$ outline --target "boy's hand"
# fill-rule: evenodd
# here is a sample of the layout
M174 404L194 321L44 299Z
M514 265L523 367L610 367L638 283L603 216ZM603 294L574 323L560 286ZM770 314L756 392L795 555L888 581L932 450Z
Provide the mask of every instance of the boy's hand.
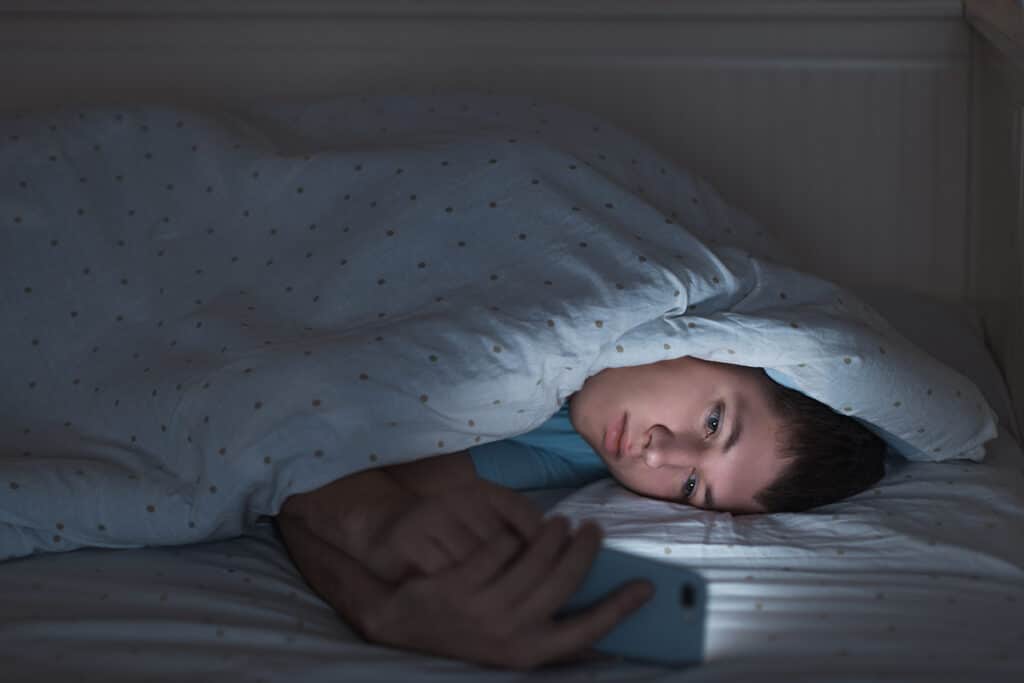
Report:
M412 574L434 574L466 560L484 544L496 538L504 537L517 538L523 542L534 537L543 522L543 514L523 495L483 480L477 480L425 498L410 497L408 505L377 529L374 541L361 559L370 570L383 580L393 582L407 578Z
M588 648L649 598L652 590L647 582L633 581L581 614L556 621L554 616L583 580L601 544L601 532L595 524L585 523L572 539L566 519L555 517L543 524L540 532L526 543L508 531L496 534L456 565L432 576L410 578L388 592L382 587L371 609L362 610L361 624L366 637L373 642L505 668L532 669L544 664L580 658Z

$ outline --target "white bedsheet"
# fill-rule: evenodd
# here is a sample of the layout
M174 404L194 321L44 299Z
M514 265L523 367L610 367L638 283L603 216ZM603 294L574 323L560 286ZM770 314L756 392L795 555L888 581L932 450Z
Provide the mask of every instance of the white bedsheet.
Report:
M545 671L529 678L587 681L1017 681L1024 666L1024 551L1020 542L1024 521L1024 453L1006 434L991 444L985 464L908 463L890 473L879 488L842 504L799 515L733 516L681 508L636 497L608 481L597 482L554 505L553 511L601 520L609 545L701 567L710 582L706 664L681 671L609 659ZM35 556L0 564L0 663L4 681L252 681L317 683L343 681L517 681L527 676L364 644L305 585L270 526L260 524L245 538L179 547L127 550L87 549L68 554Z

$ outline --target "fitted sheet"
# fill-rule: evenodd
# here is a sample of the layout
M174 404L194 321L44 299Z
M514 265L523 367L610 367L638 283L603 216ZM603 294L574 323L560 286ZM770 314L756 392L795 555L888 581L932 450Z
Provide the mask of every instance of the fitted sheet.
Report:
M688 669L671 669L610 658L542 671L534 677L571 681L728 681L756 675L759 680L811 681L888 680L911 681L1013 680L1022 667L1024 578L1020 539L1024 524L1024 455L1014 438L1005 434L990 445L986 464L910 463L890 473L877 491L809 514L732 517L641 499L605 479L577 492L551 491L534 494L538 503L573 518L599 519L609 545L699 567L709 580L706 664ZM326 682L342 680L515 681L527 676L371 645L360 640L303 582L271 524L265 522L238 539L176 547L125 550L93 549L24 558L0 565L0 660L6 681L142 681L221 680ZM933 511L937 492L948 491L948 505Z

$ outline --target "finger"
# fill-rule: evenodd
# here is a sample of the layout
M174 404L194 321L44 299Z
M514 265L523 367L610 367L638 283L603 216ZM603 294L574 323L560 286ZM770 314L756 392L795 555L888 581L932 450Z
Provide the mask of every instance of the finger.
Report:
M583 581L601 547L601 529L595 524L589 521L582 524L561 555L546 570L542 581L538 581L516 610L519 616L527 623L548 618L567 601Z
M501 514L490 505L488 500L489 490L483 495L479 489L475 489L471 492L466 493L471 496L483 499L467 506L459 505L453 505L452 510L460 520L469 528L479 541L484 542L488 541L507 528Z
M471 555L480 545L482 541L467 525L455 518L449 518L437 529L431 534L436 543L446 552L451 562L456 563L461 562Z
M507 488L487 482L490 486L491 491L487 498L502 519L520 534L523 539L532 539L539 531L543 522L543 514L525 495Z
M513 566L494 582L490 588L493 599L508 609L513 609L541 584L548 580L548 576L560 556L569 534L569 521L563 516L554 516L545 522L540 532Z
M616 655L612 655L600 652L592 648L588 648L584 650L572 652L566 655L556 656L547 663L554 665L570 665L580 663L586 663L592 661L596 661L614 659Z
M629 582L592 607L576 615L553 622L551 627L542 630L537 634L535 646L538 650L537 655L543 661L556 661L577 657L585 650L604 637L618 624L638 609L652 597L654 592L653 587L648 581L639 580Z
M464 562L451 570L450 577L455 584L465 586L468 591L475 591L484 586L490 584L493 580L520 551L523 545L522 541L515 535L507 531L503 531L481 546Z
M409 561L411 565L424 574L431 575L438 573L448 568L453 563L448 552L433 539L429 538L422 538L410 546L410 554Z

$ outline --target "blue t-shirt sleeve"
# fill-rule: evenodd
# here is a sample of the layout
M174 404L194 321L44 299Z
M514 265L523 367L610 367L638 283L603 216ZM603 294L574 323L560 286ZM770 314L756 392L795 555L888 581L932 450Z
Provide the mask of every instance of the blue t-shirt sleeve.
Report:
M607 476L608 472L595 453L591 462L583 462L567 459L546 449L511 439L504 439L468 449L477 474L482 478L515 490L577 487Z

